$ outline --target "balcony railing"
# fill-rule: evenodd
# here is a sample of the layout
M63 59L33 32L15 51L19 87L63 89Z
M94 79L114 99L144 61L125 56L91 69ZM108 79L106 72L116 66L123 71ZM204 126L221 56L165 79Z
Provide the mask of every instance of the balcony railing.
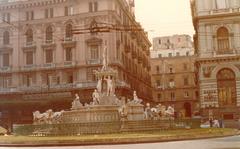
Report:
M12 68L11 66L3 66L5 67L0 67L0 72L10 72Z
M76 66L76 62L74 61L65 61L64 64L65 67L72 67Z
M56 64L52 63L46 63L48 64L44 64L43 63L42 68L47 68L48 69L57 67L56 66Z
M87 63L88 65L92 65L101 64L101 60L99 59L91 59L93 60L88 60Z
M32 70L36 69L37 67L37 65L33 64L29 65L26 65L21 68L21 69L25 71Z
M45 40L45 44L53 44L54 43L53 40Z
M36 42L34 41L30 41L32 42L27 42L25 43L25 47L32 47L36 46Z
M129 45L125 45L124 47L124 51L127 53L128 53L132 50L130 50L130 46Z

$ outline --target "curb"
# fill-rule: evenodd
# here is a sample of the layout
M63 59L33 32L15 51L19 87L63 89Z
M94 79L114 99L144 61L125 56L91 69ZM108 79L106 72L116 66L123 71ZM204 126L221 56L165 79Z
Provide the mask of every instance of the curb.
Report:
M236 136L240 135L240 132L234 132L236 133L231 133L223 135L205 136L186 136L188 135L182 136L177 136L163 138L159 137L139 138L133 138L113 139L107 139L95 141L96 140L84 141L54 141L42 143L31 143L33 144L25 142L20 144L0 144L0 147L48 147L67 146L86 146L105 145L114 145L133 144L153 143L169 142L178 141L197 140L209 139L218 138L222 138L227 137Z

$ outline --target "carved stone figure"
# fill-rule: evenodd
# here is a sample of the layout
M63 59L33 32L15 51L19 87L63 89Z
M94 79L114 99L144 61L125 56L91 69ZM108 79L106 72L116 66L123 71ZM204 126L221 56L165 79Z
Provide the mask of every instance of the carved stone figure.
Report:
M110 75L109 77L108 75L108 77L103 80L106 80L107 82L107 94L105 95L110 96L114 94L113 91L113 82Z
M83 106L80 101L80 99L78 95L79 94L75 94L75 98L73 102L72 103L72 108L71 109L75 110L81 108Z
M137 104L141 104L142 103L142 99L139 99L137 95L136 91L134 91L133 96L133 103Z
M98 93L102 93L102 78L99 78L99 79L97 83L97 89Z
M167 116L173 117L174 115L174 108L170 106L168 106L167 110L165 112Z
M96 105L98 105L100 102L100 96L96 89L95 89L92 95L93 100L93 104Z
M147 103L146 106L144 113L145 113L145 119L148 120L152 118L152 113L151 108L149 103Z
M106 70L107 68L107 64L108 66L107 61L107 47L105 44L103 51L103 64L102 71Z
M51 121L54 123L60 123L61 121L61 117L64 112L64 110L62 110L58 112L54 112L51 116Z
M38 111L33 112L33 120L34 124L51 124L52 122L51 118L53 113L51 109L47 110L44 114L43 112L42 114Z

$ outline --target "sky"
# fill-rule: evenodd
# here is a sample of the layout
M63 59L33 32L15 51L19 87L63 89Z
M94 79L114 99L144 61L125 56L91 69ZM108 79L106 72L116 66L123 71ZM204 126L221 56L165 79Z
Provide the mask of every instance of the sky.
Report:
M190 4L189 0L135 0L135 9L136 19L143 27L148 33L149 34L149 38L151 41L153 37L164 36L172 35L177 34L187 34L191 36L195 33L193 28L191 15Z

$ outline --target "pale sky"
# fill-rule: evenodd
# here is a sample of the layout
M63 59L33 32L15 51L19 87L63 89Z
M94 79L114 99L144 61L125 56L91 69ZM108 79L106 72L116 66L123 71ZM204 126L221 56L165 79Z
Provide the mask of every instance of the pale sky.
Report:
M189 34L191 37L194 33L194 29L193 28L191 15L190 4L190 0L135 0L135 8L136 18L138 22L140 22L143 27L149 34L149 38L151 42L153 41L151 41L153 37L162 36L166 36L176 34Z

